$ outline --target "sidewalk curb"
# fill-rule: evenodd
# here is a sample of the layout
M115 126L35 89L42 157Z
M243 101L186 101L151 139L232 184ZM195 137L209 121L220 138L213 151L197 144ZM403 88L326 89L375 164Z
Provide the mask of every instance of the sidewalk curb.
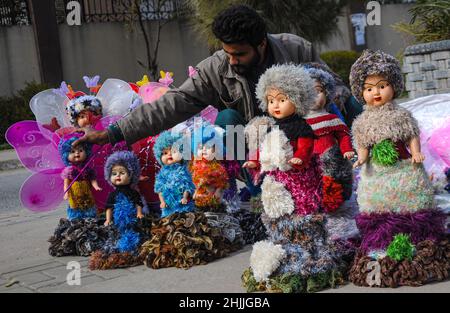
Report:
M0 161L0 171L4 171L11 170L15 169L24 168L23 164L18 160L6 160L4 161Z

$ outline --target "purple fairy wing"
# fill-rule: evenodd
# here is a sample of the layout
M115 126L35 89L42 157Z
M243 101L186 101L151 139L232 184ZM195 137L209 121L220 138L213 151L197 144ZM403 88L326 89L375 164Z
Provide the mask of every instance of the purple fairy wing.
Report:
M83 79L85 83L87 88L92 88L97 86L101 76L97 75L93 77L83 76Z
M20 199L23 206L32 211L37 212L42 212L52 210L58 207L63 199L64 189L64 183L61 177L61 169L50 169L35 173L34 173L27 179L26 179L21 188L20 193Z
M38 123L34 121L21 121L10 126L6 132L5 137L8 142L13 146L21 162L25 167L34 172L39 172L48 169L62 169L64 166L57 149L58 142L54 137L54 133L46 129Z

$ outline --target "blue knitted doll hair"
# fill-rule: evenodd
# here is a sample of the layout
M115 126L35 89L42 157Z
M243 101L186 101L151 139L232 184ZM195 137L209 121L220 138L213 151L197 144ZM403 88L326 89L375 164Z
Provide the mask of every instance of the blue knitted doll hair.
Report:
M332 75L325 71L321 69L305 65L305 69L310 75L313 80L316 80L321 84L325 91L326 97L326 104L327 106L331 104L334 100L336 87L336 83L335 80Z
M110 155L107 160L105 164L104 170L104 174L105 180L107 180L109 184L113 186L110 180L112 169L115 165L122 165L127 169L131 179L131 186L137 185L141 171L140 165L139 161L137 157L133 152L129 151L117 151Z
M58 145L58 151L60 155L62 160L66 166L70 166L72 165L70 161L68 159L69 154L72 149L72 143L76 140L83 136L82 135L81 133L72 133L74 134L69 134L64 136L60 141ZM86 151L87 159L91 156L92 150L92 144L86 142L81 145L85 148Z
M157 160L160 165L163 165L161 158L162 154L165 149L170 148L177 142L180 144L178 148L179 148L180 153L182 153L182 146L180 141L182 140L182 135L181 133L177 133L170 131L163 131L157 138L153 147L153 151L155 159Z

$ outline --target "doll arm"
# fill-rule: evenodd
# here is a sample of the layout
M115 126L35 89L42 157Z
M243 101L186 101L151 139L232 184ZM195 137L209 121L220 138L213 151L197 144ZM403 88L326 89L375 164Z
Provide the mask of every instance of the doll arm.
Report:
M101 191L102 189L98 184L98 183L96 179L92 179L94 180L91 180L91 184L93 188L97 191Z
M369 149L367 148L362 147L357 149L358 160L354 163L353 168L359 167L360 166L367 162L369 155Z
M259 156L259 152L257 149L255 152L249 155L249 160L245 162L242 166L244 168L254 169L258 170L260 167Z
M335 138L337 139L342 155L348 159L352 158L354 155L354 153L351 140L351 135L350 137L348 128L345 130L339 130L335 131Z
M181 204L187 204L189 200L190 196L190 192L188 191L184 191L182 201L181 199Z
M142 206L138 205L136 206L137 210L137 218L140 219L144 217Z
M409 147L412 155L412 163L421 163L425 160L425 156L421 153L420 140L418 136L416 136L412 138L409 143Z
M112 209L110 208L106 208L106 220L104 224L105 226L109 226L112 222Z
M167 205L164 199L162 192L158 193L158 194L160 202L160 208L162 209L167 207Z
M303 166L307 166L312 156L314 145L314 139L309 137L299 137L297 140L297 146L292 159L288 161L293 167L297 169L301 169ZM301 159L300 163L297 159Z
M69 185L69 180L70 179L66 178L64 180L64 187L63 192L66 191ZM64 197L63 195L64 200L68 200L68 192L70 191L67 191L64 195Z

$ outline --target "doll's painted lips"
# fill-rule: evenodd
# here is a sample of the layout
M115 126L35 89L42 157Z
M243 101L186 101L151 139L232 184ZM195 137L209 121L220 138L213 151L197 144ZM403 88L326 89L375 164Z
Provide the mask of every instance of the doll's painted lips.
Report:
M278 110L274 111L275 114L279 114L282 113Z
M382 99L382 97L374 97L374 100L377 101L381 101Z

